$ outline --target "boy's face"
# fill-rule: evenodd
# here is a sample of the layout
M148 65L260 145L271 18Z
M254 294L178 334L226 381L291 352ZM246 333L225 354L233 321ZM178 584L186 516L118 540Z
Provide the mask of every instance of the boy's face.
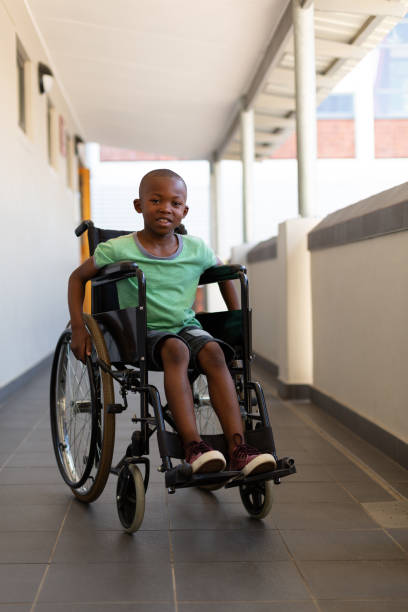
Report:
M139 198L134 200L134 206L137 212L143 214L145 228L158 235L162 235L173 233L175 228L182 222L188 211L186 203L187 194L184 185L180 180L164 176L150 177L144 186Z

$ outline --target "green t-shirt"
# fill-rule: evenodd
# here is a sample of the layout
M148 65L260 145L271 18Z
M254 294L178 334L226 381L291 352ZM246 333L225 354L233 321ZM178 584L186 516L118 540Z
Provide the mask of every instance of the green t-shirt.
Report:
M120 261L129 260L133 261L143 270L146 280L147 324L150 329L164 330L176 333L186 326L193 325L201 327L192 310L200 275L207 269L217 264L217 258L213 251L199 238L187 235L175 234L179 242L178 250L172 255L165 258L157 257L147 252L140 243L136 233L130 234L99 243L94 253L94 262L97 267L102 267L108 264ZM121 280L117 284L120 309L138 306L138 287L136 278Z

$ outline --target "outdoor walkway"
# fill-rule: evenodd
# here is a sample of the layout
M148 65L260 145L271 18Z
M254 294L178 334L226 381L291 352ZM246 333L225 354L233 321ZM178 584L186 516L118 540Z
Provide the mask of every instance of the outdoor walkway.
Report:
M274 389L259 372L266 389L279 455L294 455L299 472L276 487L275 504L269 517L260 523L247 516L236 490L209 493L186 489L168 496L161 475L155 471L157 451L153 452L152 484L148 488L145 518L140 531L132 536L123 533L114 504L115 476L111 478L100 500L88 507L76 501L63 483L55 465L48 422L48 370L10 398L0 408L0 612L100 612L207 612L389 612L408 612L408 514L403 496L408 496L408 473L317 409L307 403L285 404L276 399ZM129 411L120 416L117 445L121 452L128 442Z

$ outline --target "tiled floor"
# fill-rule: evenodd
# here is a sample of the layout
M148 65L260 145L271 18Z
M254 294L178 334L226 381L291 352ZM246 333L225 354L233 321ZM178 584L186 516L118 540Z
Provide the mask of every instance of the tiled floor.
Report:
M279 454L295 456L299 472L275 488L275 502L269 518L259 522L248 517L235 489L211 493L190 489L180 490L174 495L167 495L162 475L153 470L152 481L147 493L146 514L140 531L132 536L123 533L114 504L115 476L111 478L101 498L89 507L76 501L59 476L53 456L48 420L48 371L11 397L0 408L0 612L133 612L205 612L314 612L408 612L408 528L391 524L386 529L367 510L372 502L398 502L403 506L408 487L408 473L315 407L305 403L290 404L277 401L272 384L258 371L266 392ZM129 412L120 416L117 435L118 454L125 449L129 436ZM152 449L152 466L158 466L158 450Z

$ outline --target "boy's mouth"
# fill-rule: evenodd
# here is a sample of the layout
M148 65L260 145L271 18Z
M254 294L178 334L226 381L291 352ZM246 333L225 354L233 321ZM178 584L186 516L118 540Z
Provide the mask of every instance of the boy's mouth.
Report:
M165 225L171 224L171 220L166 218L159 218L155 221L160 224Z

